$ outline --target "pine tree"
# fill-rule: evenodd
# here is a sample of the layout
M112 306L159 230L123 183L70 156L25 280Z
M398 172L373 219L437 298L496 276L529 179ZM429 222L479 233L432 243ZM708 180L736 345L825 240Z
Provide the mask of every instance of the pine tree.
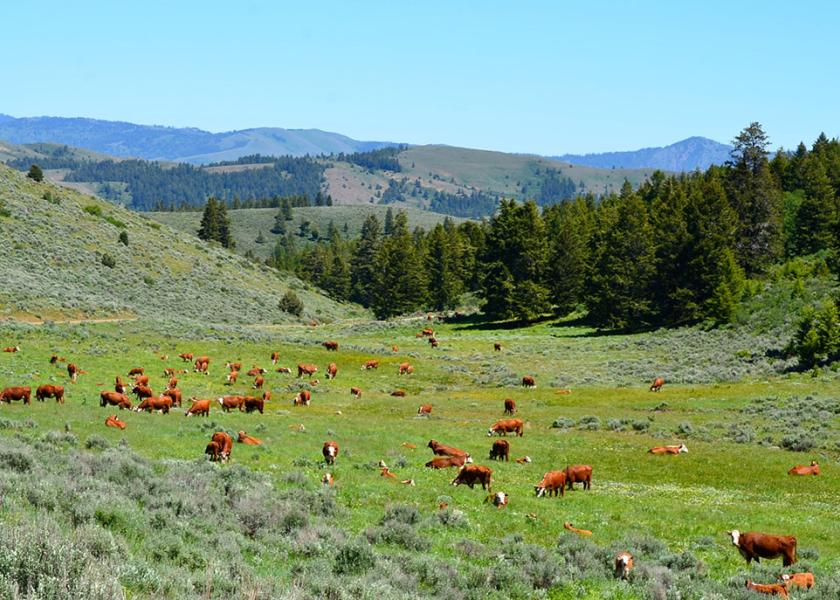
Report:
M550 292L550 298L556 312L561 315L568 314L584 301L584 291L587 278L590 256L589 243L591 239L594 215L594 198L590 197L563 202L547 209L545 216L550 248L550 257L548 269L548 285Z
M378 275L375 264L375 259L381 244L381 225L375 214L368 214L362 226L360 236L351 264L351 299L365 307L370 307L374 289L378 281Z
M386 212L384 223L384 233L387 237L392 234L394 229L394 215L392 210L393 209L389 207Z
M400 212L393 218L393 229L391 235L385 238L376 254L374 264L377 275L377 283L372 290L371 307L378 319L384 319L416 310L425 305L426 281L422 254L418 250L407 228L407 220L404 213Z
M798 253L803 254L808 254L828 249L832 246L834 235L833 228L838 217L837 212L837 203L834 190L823 166L817 155L812 155L805 165L803 185L805 196L798 209L795 221L795 246Z
M331 297L341 301L345 301L349 299L351 282L350 273L347 263L343 256L339 253L333 252L331 262L328 268L323 287L328 292Z
M277 213L274 218L274 224L270 231L275 234L279 235L283 235L287 232L286 219L284 214L281 208Z
M216 239L222 246L231 250L235 249L235 241L232 234L231 227L231 223L227 212L227 208L224 202L217 202L217 215L218 237Z
M281 204L281 211L285 220L289 221L293 220L293 215L291 201L287 198L283 198Z
M220 231L218 209L218 203L214 197L210 197L206 202L199 229L197 234L200 239L207 241L218 241L220 235Z
M426 267L429 282L428 287L430 307L436 310L442 310L454 308L459 297L464 292L464 286L458 268L457 253L459 245L457 239L457 231L453 230L447 231L444 225L438 224L430 233L427 240Z

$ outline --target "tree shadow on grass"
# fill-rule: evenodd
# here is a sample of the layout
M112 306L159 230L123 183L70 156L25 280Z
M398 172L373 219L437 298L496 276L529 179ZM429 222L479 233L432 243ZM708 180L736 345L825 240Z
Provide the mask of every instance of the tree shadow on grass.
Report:
M475 313L468 315L463 315L448 318L446 322L456 325L456 330L484 330L488 331L497 330L510 330L519 329L542 323L548 322L558 319L553 315L546 315L535 319L527 320L494 321L479 313Z

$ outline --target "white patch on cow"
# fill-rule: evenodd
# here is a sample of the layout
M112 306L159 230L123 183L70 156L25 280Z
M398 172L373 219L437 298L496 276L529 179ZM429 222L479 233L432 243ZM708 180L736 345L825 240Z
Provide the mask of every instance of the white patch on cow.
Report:
M545 492L545 488L538 485L539 486L535 486L536 495L537 497L541 497L543 496Z
M740 532L737 530L732 530L734 531L729 532L732 539L733 546L734 545L739 546Z
M488 437L492 437L494 432L492 428L488 430Z
M628 565L630 558L631 557L627 554L621 554L619 558L622 563L625 567Z
M465 463L473 463L473 461L472 457L468 454L466 456Z
M688 453L688 449L686 445L685 444L681 444L678 450L679 453Z
M328 449L328 454L333 457L335 456L335 447L333 446L329 446Z
M787 574L783 574L782 573L781 578L786 584L791 578L791 575Z

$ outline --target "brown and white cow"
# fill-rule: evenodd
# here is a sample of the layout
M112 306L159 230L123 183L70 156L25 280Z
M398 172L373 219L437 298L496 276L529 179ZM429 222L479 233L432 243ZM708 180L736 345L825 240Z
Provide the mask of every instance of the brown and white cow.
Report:
M517 436L522 437L524 433L524 424L522 420L516 419L503 419L497 421L488 431L487 435L492 437L494 434L505 435L508 433L515 433Z
M473 490L475 483L480 483L484 490L492 491L492 470L486 466L476 465L471 465L467 464L462 467L455 478L452 482L453 487L463 484L467 484Z
M500 509L505 507L508 505L509 497L505 492L497 492L494 494L492 494L485 499L485 503L492 503L495 507Z
M426 446L431 449L435 455L442 456L457 456L470 457L469 453L457 448L439 443L437 440L431 439Z
M434 337L428 337L428 342L431 348L436 348L440 345L439 344L438 340Z
M132 393L137 397L138 401L144 398L155 396L151 388L147 386L143 385L135 385L132 389Z
M392 392L391 392L390 396L395 397L405 397L406 395L406 391L404 390L396 390Z
M76 382L79 370L77 366L73 363L69 363L67 366L68 375L73 383Z
M494 351L501 351L502 349L502 345L499 343L494 343Z
M192 404L185 414L186 418L195 415L209 417L211 400L207 399L200 400L195 398L191 398Z
M353 395L357 400L361 398L362 394L362 390L360 388L356 387L351 387L351 395Z
M293 406L309 406L311 401L311 394L309 390L300 390L295 396L293 400Z
M395 473L391 472L389 468L385 466L381 468L380 475L382 477L388 478L395 479L398 477Z
M233 438L225 432L218 431L213 434L211 440L211 444L214 443L218 446L218 456L217 461L219 458L223 461L229 460L232 451L233 443ZM208 443L208 448L210 447Z
M280 354L279 352L273 351L270 358L272 363L272 365L276 365L279 360Z
M654 380L650 387L650 391L655 392L659 392L665 383L664 378L658 377L654 379Z
M166 390L160 395L167 397L171 399L174 406L181 407L182 403L182 393L180 389L174 388L170 388Z
M12 386L3 389L0 393L0 401L4 401L10 405L12 400L22 400L26 405L31 404L31 388L24 386Z
M192 353L182 353L178 355L182 360L184 362L190 362L192 361L194 357Z
M379 363L379 361L374 359L370 359L372 360L367 360L363 365L361 369L361 370L365 370L378 369Z
M134 380L134 386L148 386L151 378L147 375L137 375Z
M243 396L231 395L220 397L217 400L221 407L224 412L228 412L234 409L240 410L244 400Z
M331 351L338 351L339 347L339 343L336 341L324 341L323 346L326 350Z
M494 460L500 460L509 461L510 446L507 440L495 440L492 445L489 456L489 459Z
M18 346L14 346L12 347L7 347L3 348L3 352L8 353L16 353L20 351L20 347Z
M768 595L777 595L783 598L789 598L788 590L784 584L757 584L749 580L745 580L745 588L756 592Z
M626 580L628 579L633 568L633 556L628 552L621 552L615 556L614 571L615 577Z
M418 411L418 416L430 416L433 408L432 405L428 404L423 404L419 406Z
M260 367L253 365L251 369L246 372L247 375L251 377L256 377L265 374L266 370Z
M785 574L781 574L781 579L789 592L791 587L797 587L805 589L810 589L814 587L815 583L815 579L813 574L809 572L799 572L801 573Z
M123 430L127 427L126 423L118 419L116 415L112 415L107 417L105 421L105 425L109 427L114 427Z
M731 537L732 543L749 564L753 560L760 562L759 558L772 559L782 557L784 567L796 563L796 553L797 539L793 536L782 536L753 532L741 532L734 530L728 533Z
M688 453L687 447L684 443L678 446L676 445L654 447L649 449L648 452L649 453L657 455L676 455L682 453Z
M115 379L115 391L121 394L125 394L128 388L119 375Z
M820 469L819 465L816 461L812 461L809 466L801 465L797 465L791 468L788 472L789 475L805 476L809 476L811 475L816 476L820 475Z
M238 378L239 372L234 370L235 371L230 371L226 376L226 381L228 385L232 385L235 384Z
M206 356L201 356L196 359L194 366L194 371L209 375L209 365L210 359Z
M333 362L328 365L326 373L327 375L327 379L331 380L335 378L337 374L338 369L336 363Z
M38 387L36 391L36 400L43 401L47 398L55 398L56 402L63 404L64 402L64 386L46 384Z
M247 435L245 431L238 431L238 442L247 445L262 445L262 441L257 438Z
M276 369L276 372L284 374L291 374L292 370L287 367L280 367Z
M330 465L334 464L339 452L339 448L336 442L332 441L328 441L323 444L322 451L326 464Z
M253 389L261 389L263 386L265 381L263 376L257 376L254 381L252 385Z
M240 371L242 366L241 362L233 362L229 361L225 363L225 368L228 368L229 371Z
M400 375L413 373L413 368L409 363L405 362L399 365L399 369L398 374Z
M507 414L511 415L515 414L516 410L516 402L512 399L509 398L504 400L504 413L502 414Z
M211 440L206 446L205 450L205 454L209 456L211 461L216 462L221 460L222 456L222 449L219 443L213 440Z
M132 408L132 404L126 395L115 391L102 391L100 394L100 406L104 407L108 405L118 406L121 410L126 409L130 410Z
M561 496L565 496L566 479L566 475L565 471L550 471L545 473L541 481L535 487L535 493L537 497L541 497L547 494L548 496L561 494Z
M569 531L578 535L583 536L592 536L593 532L589 530L581 529L574 527L571 522L564 522L564 528Z
M446 456L433 458L425 464L426 467L434 469L443 469L453 467L463 467L467 462L467 455L462 455L460 456Z
M133 368L128 371L128 375L129 377L133 377L139 375L144 375L144 368L140 367L135 367L137 368Z
M298 364L297 368L298 372L298 379L304 375L310 376L317 372L318 368L316 365L303 363L304 364Z
M164 414L168 414L172 406L173 402L171 398L167 396L163 396L159 397L147 397L142 400L134 410L137 412L146 411L150 412L159 411Z
M264 390L262 396L263 403L269 402L271 397L271 391L269 390Z
M240 411L244 410L247 413L251 413L257 410L260 414L264 414L264 400L261 398L247 396L244 397L242 405L240 407Z
M325 473L321 480L322 484L323 485L327 487L333 487L334 485L334 479L333 475L329 473Z
M579 482L583 483L583 489L588 491L591 487L592 467L589 465L568 465L565 470L568 489L573 490L573 484Z
M168 381L167 386L168 389L174 389L177 387L178 383L178 379L173 375Z
M521 385L524 387L533 388L537 388L535 380L536 379L532 376L523 376L522 379Z
M421 331L421 336L430 337L434 336L434 330L430 328L426 328Z

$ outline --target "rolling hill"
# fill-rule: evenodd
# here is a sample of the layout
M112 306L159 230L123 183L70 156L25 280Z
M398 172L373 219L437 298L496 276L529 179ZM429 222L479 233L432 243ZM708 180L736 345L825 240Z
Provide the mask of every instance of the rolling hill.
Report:
M304 318L322 320L364 313L363 309L330 301L296 278L256 265L226 251L108 202L48 183L36 183L19 172L0 165L0 236L4 241L4 250L0 255L0 278L7 283L0 292L0 319L45 320L146 317L234 324L299 321L276 307L280 297L291 287L301 297L306 308ZM128 234L128 246L119 241L120 233ZM106 266L107 256L113 259L113 266Z
M704 137L691 137L664 147L646 148L634 151L597 153L582 155L565 154L554 158L575 164L604 169L620 168L651 168L677 172L689 172L697 169L704 170L714 164L719 165L729 160L732 147Z

